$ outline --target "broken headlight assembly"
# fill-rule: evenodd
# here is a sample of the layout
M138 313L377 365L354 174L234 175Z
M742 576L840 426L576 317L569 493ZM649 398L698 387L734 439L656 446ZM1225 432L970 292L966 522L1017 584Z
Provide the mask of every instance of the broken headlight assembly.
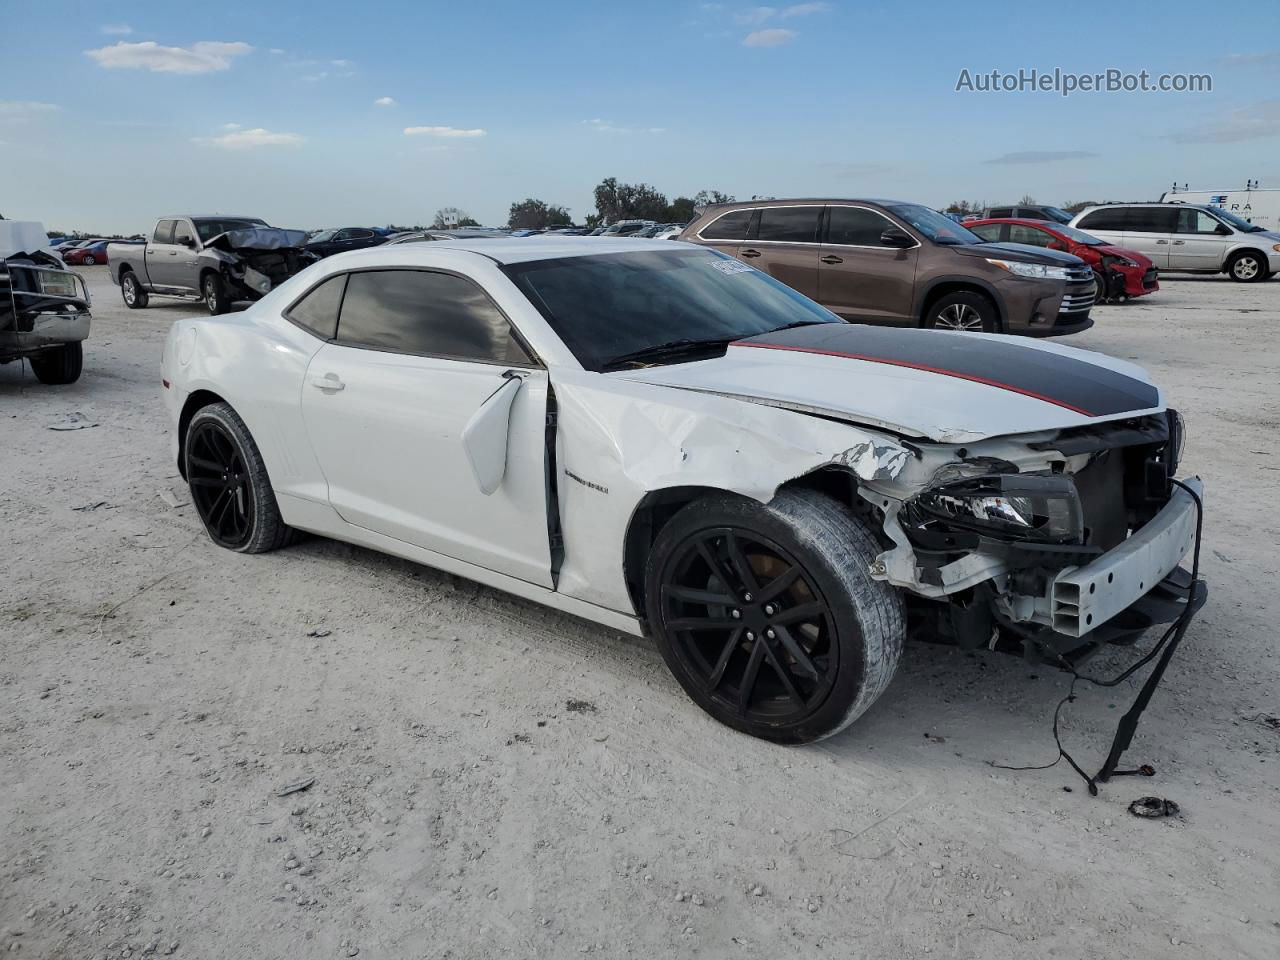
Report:
M908 525L929 531L962 530L999 540L1068 544L1084 543L1084 522L1081 502L1073 480L1065 475L1000 474L961 479L926 489L907 503L904 512Z

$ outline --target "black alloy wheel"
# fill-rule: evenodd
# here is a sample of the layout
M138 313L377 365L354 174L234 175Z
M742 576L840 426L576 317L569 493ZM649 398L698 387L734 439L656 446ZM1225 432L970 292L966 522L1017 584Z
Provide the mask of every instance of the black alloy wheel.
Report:
M786 724L802 720L822 704L831 690L840 662L832 611L815 582L787 550L759 533L729 526L703 530L683 541L667 560L661 581L663 626L674 652L690 675L700 683L705 696L746 723Z
M253 530L254 510L250 473L238 445L227 431L215 420L205 420L194 426L188 437L187 463L188 479L194 503L212 539L221 546L235 550L243 548L248 542Z

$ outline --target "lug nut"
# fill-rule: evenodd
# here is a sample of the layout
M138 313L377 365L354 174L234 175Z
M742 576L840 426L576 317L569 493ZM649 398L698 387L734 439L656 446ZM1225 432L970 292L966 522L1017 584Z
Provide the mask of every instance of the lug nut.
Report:
M775 639L775 631L771 628L766 630L766 637L770 639Z
M730 613L731 617L738 620L741 616L741 611L737 609L732 609Z
M746 636L747 641L755 641L755 634L751 631L747 631Z
M753 599L753 595L750 593L746 593L744 596L744 602L751 602Z
M766 615L774 615L776 608L771 604L766 604L764 607L764 611Z

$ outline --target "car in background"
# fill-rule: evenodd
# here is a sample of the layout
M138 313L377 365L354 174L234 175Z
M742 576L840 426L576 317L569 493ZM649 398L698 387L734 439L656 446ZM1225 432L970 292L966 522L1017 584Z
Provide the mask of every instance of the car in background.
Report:
M1159 270L1196 273L1225 273L1237 282L1256 282L1266 280L1280 268L1280 233L1269 231L1221 208L1180 203L1115 203L1086 208L1072 220L1071 225L1115 245L1138 251L1151 259Z
M89 266L108 263L107 249L109 241L105 240L98 240L76 246L63 252L63 261L69 265L80 265Z
M645 229L656 225L655 221L647 220L622 220L605 227L598 235L610 237L633 236Z
M989 243L956 222L923 205L886 200L806 199L740 202L710 206L681 233L680 240L712 246L780 280L847 320L899 326L919 326L970 332L1057 336L1088 329L1095 292L1095 275L1080 258L1061 251Z
M1010 218L1021 219L1042 220L1067 224L1072 221L1072 214L1055 206L1036 204L1019 204L1015 205L990 207L985 209L980 216L973 219L1006 219Z
M465 239L467 240L497 238L505 238L512 235L500 230L476 228L458 228L453 229L429 230L403 233L394 236L388 240L388 244L396 244Z
M1158 271L1150 259L1138 252L1109 244L1103 240L1064 224L1046 221L1022 219L993 219L966 224L968 229L989 242L1014 243L1065 251L1081 258L1094 271L1097 285L1095 302L1100 303L1143 296L1159 290Z
M652 234L652 239L678 239L681 233L687 224L668 224L662 226Z
M348 227L321 231L308 238L304 248L308 253L321 258L342 252L379 246L389 240L386 232L371 228L357 227Z

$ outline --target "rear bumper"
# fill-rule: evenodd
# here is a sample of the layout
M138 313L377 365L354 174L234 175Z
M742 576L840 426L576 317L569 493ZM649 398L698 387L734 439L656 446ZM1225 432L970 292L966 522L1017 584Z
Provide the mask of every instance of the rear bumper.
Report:
M1170 500L1154 518L1122 543L1084 566L1067 570L1056 575L1049 586L1051 626L1055 632L1070 637L1080 638L1109 622L1156 590L1176 569L1194 545L1197 515L1195 500L1185 491L1176 486ZM1203 485L1197 477L1186 482L1202 498Z

